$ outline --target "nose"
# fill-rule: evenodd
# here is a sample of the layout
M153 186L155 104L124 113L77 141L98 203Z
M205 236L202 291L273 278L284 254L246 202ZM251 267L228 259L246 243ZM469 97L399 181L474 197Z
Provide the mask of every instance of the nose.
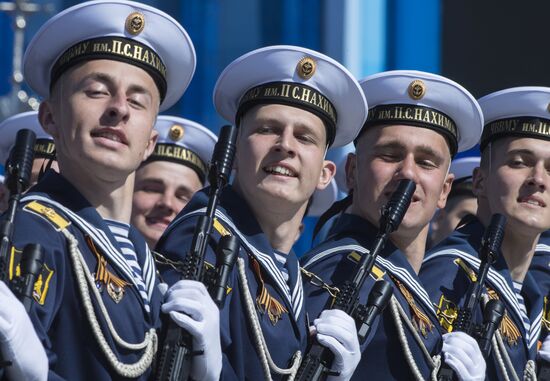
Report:
M285 128L280 134L277 139L277 143L274 150L281 152L285 152L290 156L294 156L296 153L296 139L291 128Z
M407 155L400 163L396 171L395 176L398 180L404 179L408 179L412 180L418 184L417 177L418 176L416 163L413 155Z
M164 191L159 199L157 203L157 206L166 210L170 212L178 212L174 209L176 209L175 197L172 193L168 191Z
M121 121L126 122L129 118L129 106L125 94L117 93L112 96L108 104L107 109L105 114L111 123L116 124Z
M535 187L540 191L544 191L547 187L547 184L549 177L548 173L545 167L543 162L538 162L533 168L531 172L530 176L527 180L528 184Z

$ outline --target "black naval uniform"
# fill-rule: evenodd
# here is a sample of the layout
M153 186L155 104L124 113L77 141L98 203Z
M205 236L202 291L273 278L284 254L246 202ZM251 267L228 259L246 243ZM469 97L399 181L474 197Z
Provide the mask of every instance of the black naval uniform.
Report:
M463 306L468 288L480 264L478 251L481 246L481 240L485 229L478 219L471 219L468 223L461 227L427 254L420 272L420 277L434 304L438 306L438 317L445 330L452 324L452 310ZM523 379L524 371L528 360L534 360L536 355L536 345L540 332L543 302L543 297L534 277L529 273L525 276L521 292L527 312L530 327L527 331L510 273L503 256L499 255L497 260L489 271L486 284L489 294L501 300L505 304L506 315L499 329L514 369L519 378ZM487 362L487 380L503 380L502 372L496 361L494 347L490 358ZM482 311L480 307L473 318L477 325L482 323Z
M134 245L138 263L141 267L148 297L150 312L146 311L145 303L137 288L136 282L115 238L100 215L76 189L61 175L49 170L40 183L35 186L23 198L16 215L13 244L16 250L13 256L16 265L20 258L20 252L27 243L39 243L44 251L45 259L43 268L34 290L35 301L30 312L36 331L44 346L49 359L49 380L119 380L128 379L117 374L108 362L93 333L85 311L69 249L68 240L61 231L66 230L76 238L86 266L95 278L95 286L99 291L115 330L122 339L129 343L142 343L147 332L159 326L161 295L156 286L157 281L152 256L142 236L131 227L128 238ZM92 303L97 314L101 330L117 358L124 363L134 363L141 357L143 350L127 350L116 344L103 316L99 311L96 299L90 292ZM147 380L150 373L150 366L142 376L132 379ZM11 271L17 271L13 265Z
M423 378L429 380L432 369L431 361L441 351L442 340L435 312L427 294L414 271L401 251L394 246L391 241L387 241L386 245L376 262L374 269L360 291L360 302L365 304L375 281L382 278L390 282L398 302L414 325L422 344L416 341L408 326L404 325L404 332L412 355ZM370 222L356 215L343 214L335 224L326 241L300 259L305 270L318 276L328 285L338 287L352 276L360 255L367 252L373 243L377 230ZM401 380L412 379L411 370L405 359L404 350L398 335L398 330L389 305L380 317L376 319L371 328L371 333L362 346L362 357L352 379L363 380L368 375L368 380ZM317 317L326 305L329 295L326 291L310 283L305 283L304 290L308 314L312 318ZM426 348L431 360L423 353L421 345Z
M284 268L276 259L274 251L246 202L232 187L228 186L222 192L219 206L216 212L216 221L206 255L206 261L213 265L216 261L215 248L222 235L230 234L238 236L240 243L239 257L244 261L244 270L247 280L247 287L253 299L262 332L274 363L281 368L289 367L297 350L303 352L305 348L307 331L304 316L303 294L302 283L297 258L293 252L289 252ZM238 269L236 265L229 279L227 298L221 312L220 324L223 359L222 380L263 380L264 375L244 302L243 289L239 281ZM198 217L205 213L208 200L208 187L196 194L169 226L157 244L157 251L171 260L182 260L189 251ZM179 274L171 268L160 268L163 279L171 285L179 279ZM272 372L273 380L280 380L285 378ZM283 278L285 270L288 275L288 282Z

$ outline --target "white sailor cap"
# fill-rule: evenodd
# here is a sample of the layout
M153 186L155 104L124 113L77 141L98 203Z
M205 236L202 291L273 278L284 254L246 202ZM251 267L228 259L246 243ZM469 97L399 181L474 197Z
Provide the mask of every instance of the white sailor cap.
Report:
M503 90L489 94L479 99L479 103L483 111L486 124L481 138L480 149L483 150L489 142L499 138L508 136L527 137L550 140L550 88L546 87L517 87Z
M479 141L483 127L483 116L479 105L473 96L462 86L451 80L435 74L417 71L400 70L377 73L360 81L370 106L369 113L365 127L384 124L401 124L432 129L444 135L449 143L452 155L466 150L476 145Z
M25 80L36 93L43 97L48 97L51 87L64 71L75 64L92 59L107 59L121 61L140 67L151 75L158 87L161 95L160 111L167 109L180 99L192 78L196 63L195 51L191 40L181 25L166 13L147 5L135 2L122 0L96 0L82 3L69 8L49 19L39 30L29 44L24 57L23 68Z
M338 196L338 187L334 178L333 178L327 187L322 190L316 190L312 196L312 201L308 208L307 215L309 217L317 217L321 216L324 212L328 210L333 203L337 200Z
M196 172L200 180L204 183L208 169L208 165L212 156L217 139L215 134L202 125L193 121L175 116L159 115L156 123L154 127L159 133L156 145L154 151L144 163L161 160L173 162L188 166Z
M350 142L356 137L366 118L368 109L364 95L357 81L347 69L333 59L315 51L295 46L271 46L255 50L240 57L227 66L218 79L214 91L213 98L216 109L221 116L233 124L238 125L240 117L250 108L257 104L274 103L289 105L302 108L315 114L323 120L327 130L327 145L341 146Z
M8 158L11 150L15 143L17 132L22 129L29 129L36 133L36 140L34 148L35 154L34 158L55 158L55 145L52 137L44 131L38 120L38 111L31 111L14 115L4 120L0 125L0 164L4 165Z
M473 170L480 165L480 156L473 156L471 157L463 157L452 161L449 172L455 175L453 185L461 182L468 181L472 181L473 174Z

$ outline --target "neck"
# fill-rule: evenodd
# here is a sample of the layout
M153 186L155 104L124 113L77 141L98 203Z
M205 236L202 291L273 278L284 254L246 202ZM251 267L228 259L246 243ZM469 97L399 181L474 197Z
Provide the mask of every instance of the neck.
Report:
M429 228L427 224L426 226L412 234L403 234L399 229L390 236L392 242L405 256L416 274L418 274L424 258L428 231Z
M251 200L246 200L251 209L263 232L267 237L272 248L283 253L289 253L299 234L303 216L307 205L305 204L299 207L289 205L282 200L270 202L271 203L259 205ZM271 204L276 207L270 208ZM237 188L235 189L243 196Z
M531 263L540 235L541 234L530 234L525 232L521 232L508 224L505 229L503 241L501 245L501 251L512 279L517 282L523 282ZM486 228L490 221L490 214L486 214L478 212L478 217L482 222Z
M124 178L117 181L110 181L98 178L97 176L83 176L80 172L71 170L71 168L64 168L60 166L60 172L86 199L97 211L102 218L123 222L129 224L130 220L135 177L133 172Z

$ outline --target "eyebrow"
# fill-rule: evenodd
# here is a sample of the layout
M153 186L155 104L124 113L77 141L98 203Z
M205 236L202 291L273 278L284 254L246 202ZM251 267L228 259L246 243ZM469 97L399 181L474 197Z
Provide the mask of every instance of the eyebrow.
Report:
M444 157L440 153L436 151L431 147L423 144L414 148L414 152L422 154L433 157L442 162L444 161ZM389 141L375 146L376 149L384 149L403 150L407 147L398 141Z
M507 152L507 155L514 155L518 154L523 155L529 155L534 156L536 155L535 152L529 149L514 149Z
M102 72L92 72L84 77L79 83L78 86L81 87L88 80L93 80L98 81L107 85L108 86L114 86L116 82L115 78L109 74ZM141 85L137 84L131 84L128 89L128 92L133 93L140 93L148 95L152 98L152 93L145 87Z

